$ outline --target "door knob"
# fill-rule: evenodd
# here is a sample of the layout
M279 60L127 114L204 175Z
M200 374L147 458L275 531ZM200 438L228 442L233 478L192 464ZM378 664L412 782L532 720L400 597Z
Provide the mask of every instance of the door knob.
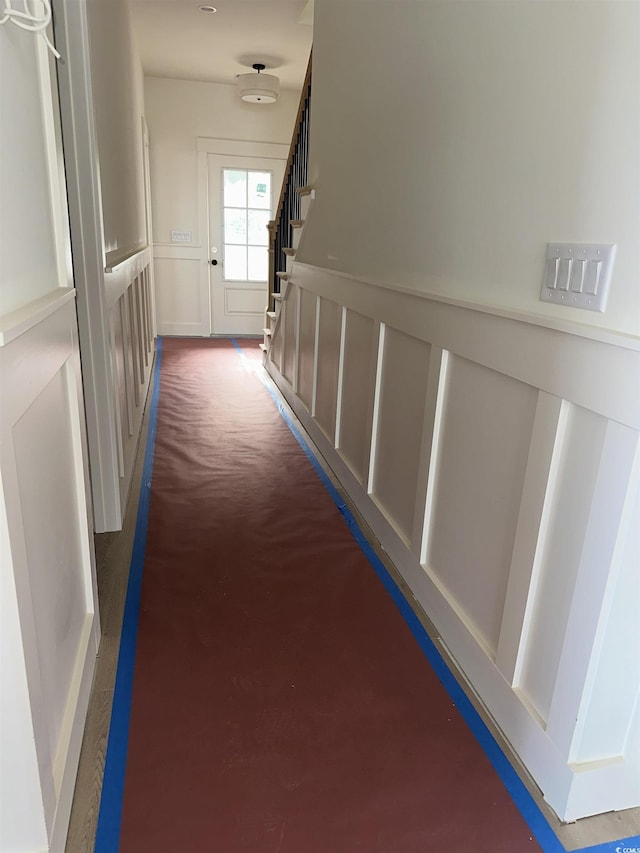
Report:
M212 258L211 263L215 267L218 263L217 259L213 259Z

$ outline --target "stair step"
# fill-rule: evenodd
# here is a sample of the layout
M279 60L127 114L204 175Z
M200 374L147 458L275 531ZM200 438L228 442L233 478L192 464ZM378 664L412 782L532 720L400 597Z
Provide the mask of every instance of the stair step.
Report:
M276 320L278 315L277 312L273 311L267 311L267 315L272 321Z
M294 257L296 253L296 249L289 247L287 247L282 249L283 253L287 256L292 257Z
M273 299L277 301L281 301L283 299L284 295L282 292L278 293L273 292L272 295Z
M266 337L270 337L272 333L272 330L268 328L264 328L262 331Z
M291 227L296 229L299 228L303 227L305 220L301 219L297 219L299 220L290 220L290 223Z
M296 189L296 192L300 195L309 195L314 189L314 187L310 185L305 185L307 186L300 187Z
M262 351L266 353L268 349L267 345L265 343L261 343L260 342L259 347Z
M278 271L275 275L283 281L288 281L291 274L285 271Z

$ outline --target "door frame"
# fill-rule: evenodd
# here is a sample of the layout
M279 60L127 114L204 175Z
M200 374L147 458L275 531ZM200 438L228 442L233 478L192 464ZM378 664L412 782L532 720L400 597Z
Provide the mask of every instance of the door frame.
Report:
M210 288L210 332L213 337L229 334L262 336L265 324L264 311L268 304L269 276L268 264L269 234L265 226L264 232L264 244L266 276L262 281L248 279L236 282L226 279L224 233L224 187L223 172L227 168L251 171L264 171L271 175L271 189L268 214L268 222L273 219L283 183L286 162L279 158L257 158L240 155L227 155L207 154L208 169L209 213L208 230L209 246L218 245L220 253L217 269L211 267L212 253L208 257L208 269ZM257 310L231 317L228 311L227 298L232 291L251 291L256 302L255 306Z
M290 144L257 142L245 140L234 140L203 137L197 137L198 179L198 223L200 239L200 266L199 281L200 315L204 318L200 334L208 337L211 333L211 314L209 268L209 196L207 155L212 154L226 156L239 156L277 160L282 160L286 165ZM273 187L274 197L279 188Z

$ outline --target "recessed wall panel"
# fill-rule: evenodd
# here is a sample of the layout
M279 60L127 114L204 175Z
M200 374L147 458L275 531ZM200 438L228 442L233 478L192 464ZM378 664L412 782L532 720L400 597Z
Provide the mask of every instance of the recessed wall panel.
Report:
M314 362L316 321L316 305L317 299L316 295L300 289L300 327L298 381L298 394L307 408L311 411L313 388Z
M282 360L282 343L284 332L284 323L281 322L272 338L272 342L269 351L269 358L280 372L282 368L281 362Z
M429 366L430 344L388 327L385 332L376 442L373 496L402 537L409 543L412 532Z
M76 466L73 421L78 416L71 408L66 369L62 368L13 427L13 437L19 495L29 572L31 602L22 602L20 607L32 605L43 701L45 707L51 757L56 753L87 610L83 572L87 569L80 536L80 524L87 521L75 481Z
M372 319L352 311L347 311L345 335L341 417L340 423L339 446L340 453L363 485L366 481L371 440L371 435L376 365L378 326Z
M254 314L257 316L262 316L264 311L264 306L267 299L266 293L264 287L251 288L248 287L240 288L225 284L224 288L225 310L225 314Z
M341 309L337 304L321 297L319 309L318 358L316 404L315 419L333 444L335 435L336 414L341 325Z
M597 666L594 673L592 692L576 756L576 762L591 762L631 753L632 746L629 742L629 720L632 716L637 686L640 682L640 644L637 621L629 617L630 607L636 614L640 599L640 484L636 484L635 504L631 508L629 521L611 600L611 617L604 635Z
M200 327L205 320L208 324L208 318L201 317L201 302L199 268L200 261L170 258L156 258L154 262L154 273L157 319L158 330L160 334L169 333L176 324Z
M495 652L498 643L520 503L537 399L537 389L462 358L452 357L447 374L447 384L440 434L440 444L430 530L430 544L427 560L428 568L445 587L456 606L462 610L491 652Z
M290 284L287 291L287 297L285 306L284 327L285 338L284 347L284 353L283 374L290 384L294 385L294 377L296 358L296 336L297 316L299 292L297 286Z
M545 546L531 618L521 676L520 686L544 721L548 718L570 606L575 585L607 424L606 419L579 407L572 406L569 412L556 484L551 498L550 519L545 535Z

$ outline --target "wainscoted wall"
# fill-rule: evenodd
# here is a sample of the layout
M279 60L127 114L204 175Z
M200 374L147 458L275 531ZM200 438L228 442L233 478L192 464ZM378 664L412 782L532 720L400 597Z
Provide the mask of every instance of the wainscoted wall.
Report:
M640 657L637 639L637 604L640 596L638 522L640 404L638 398L639 344L634 339L563 322L510 314L413 292L376 286L349 276L297 263L293 269L266 366L409 584L457 662L562 820L640 805Z
M153 364L154 346L154 319L152 305L151 266L151 250L144 249L113 268L108 268L105 277L105 292L108 315L108 325L111 341L113 404L118 465L118 490L121 516L124 517Z
M42 38L8 23L0 28L0 186L0 256L0 851L63 852L100 633L92 535L91 501L86 441L85 408L80 371L76 301L70 259L69 222L58 105L58 67Z
M88 476L74 290L59 288L5 317L0 321L0 372L3 398L0 410L0 468L2 487L0 494L0 643L3 653L0 701L2 769L1 785L2 818L0 836L1 850L63 851L88 701L100 636L91 523Z
M63 126L69 212L85 400L95 532L120 530L124 516L134 456L151 369L150 358L155 325L151 255L148 247L151 234L148 212L148 139L142 111L142 73L132 37L128 3L116 2L105 12L100 3L83 0L58 0L56 19L56 41L66 60L58 69L59 92ZM116 54L120 58L116 74L110 74ZM105 32L111 37L103 43Z
M209 332L209 294L201 285L202 248L197 247L163 244L154 244L154 278L159 332L162 334L184 336L200 336Z

